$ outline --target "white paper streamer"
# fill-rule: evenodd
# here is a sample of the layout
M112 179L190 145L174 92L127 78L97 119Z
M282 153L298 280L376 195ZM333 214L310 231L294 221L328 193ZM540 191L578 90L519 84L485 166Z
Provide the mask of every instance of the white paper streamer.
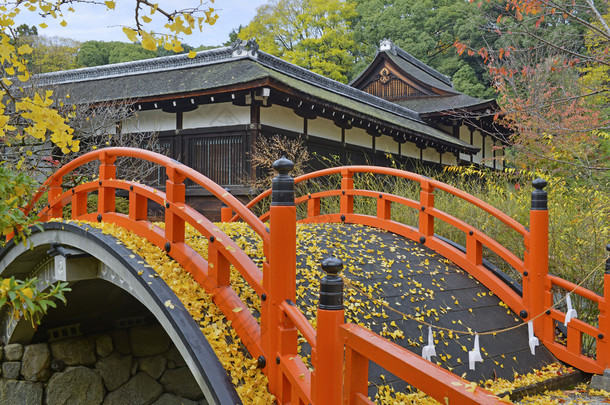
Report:
M529 345L531 352L532 355L535 355L535 347L540 345L539 344L539 340L534 334L532 321L530 320L528 323L528 329Z
M572 318L577 318L577 312L576 310L572 308L571 298L569 292L566 296L567 309L564 324L566 327Z
M470 370L475 370L475 362L483 362L482 358L479 345L479 335L475 333L474 346L473 350L468 352L469 360L469 366Z
M426 360L430 361L430 360L432 356L436 356L436 353L434 343L432 330L430 326L429 325L428 341L428 345L424 346L422 352L422 357Z

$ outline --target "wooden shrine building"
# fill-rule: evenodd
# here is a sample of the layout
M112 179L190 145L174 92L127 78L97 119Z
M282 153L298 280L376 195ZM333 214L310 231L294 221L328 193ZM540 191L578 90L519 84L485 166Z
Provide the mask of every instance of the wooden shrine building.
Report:
M89 104L130 102L137 114L111 129L126 133L157 132L161 144L173 158L197 170L223 186L229 186L234 194L244 193L241 184L245 176L252 175L248 152L258 137L268 137L276 134L303 138L309 151L324 155L338 155L342 163L387 165L389 153L397 161L412 167L415 161L434 166L474 162L500 168L500 163L485 159L494 156L493 143L480 129L487 118L479 118L481 112L490 112L496 107L494 101L472 98L455 90L449 79L397 47L384 39L373 63L349 85L337 82L262 52L254 41L238 41L232 46L200 52L193 58L180 55L38 75L38 83L54 88L59 98L69 93L69 103Z

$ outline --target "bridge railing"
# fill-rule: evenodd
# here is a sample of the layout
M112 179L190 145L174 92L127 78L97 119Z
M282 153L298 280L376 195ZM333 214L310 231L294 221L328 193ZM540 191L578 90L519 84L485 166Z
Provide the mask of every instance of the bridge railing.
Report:
M369 166L348 166L322 170L295 178L295 184L327 176L341 175L341 185L339 189L321 191L303 195L295 200L296 205L307 204L306 216L301 222L323 222L356 223L384 229L420 242L450 259L491 290L525 321L533 320L535 335L560 359L586 372L599 373L610 366L610 324L608 320L610 305L610 276L606 275L604 297L548 273L548 216L546 182L541 179L535 180L530 215L530 229L483 201L450 185L416 174L395 169ZM522 236L524 253L522 258L477 228L435 207L435 190L441 190L483 210ZM558 286L597 303L600 313L598 325L592 325L575 318L567 326L567 339L565 344L556 340L555 323L565 319L566 314L553 307L552 286ZM420 184L419 201L378 190L355 189L353 175L357 173L371 173L404 178ZM483 265L483 255L484 247L492 251L521 274L522 295L518 294L494 273ZM437 219L446 223L465 233L466 246L463 250L447 242L434 233ZM419 211L417 226L412 226L392 220L393 203ZM376 215L364 215L354 211L354 197L364 197L376 200ZM596 342L597 356L590 357L582 353L582 334L591 336ZM339 197L338 211L325 213L321 211L322 199ZM272 193L268 189L251 201L246 207L252 208ZM268 211L260 216L260 220L266 221L271 215Z
M270 236L264 224L230 193L198 172L168 157L148 151L130 148L110 148L90 152L75 159L55 172L43 185L30 204L28 209L33 209L40 198L47 194L47 203L39 214L42 221L62 217L64 206L71 206L71 219L114 223L143 237L165 251L191 273L196 281L210 294L233 326L252 356L259 357L264 355L259 322L231 286L230 272L232 265L261 298L267 296L267 290L263 283L263 273L249 257L227 236L214 224L194 209L185 204L185 180L189 179L207 190L240 216L262 238L265 257L269 257ZM118 157L136 158L155 163L164 168L167 176L165 192L134 182L118 179L116 161ZM64 190L63 178L86 163L99 161L99 178ZM186 224L190 225L207 239L207 260L185 241ZM148 222L148 206L149 200L163 207L165 216L164 227ZM115 200L116 190L123 190L129 194L129 214L116 213ZM88 213L87 202L89 193L97 193L98 203L96 212Z
M435 207L435 190L441 190L481 209L521 235L525 250L530 244L530 233L523 225L494 207L477 198L454 187L418 174L391 168L368 166L348 166L326 169L300 176L295 179L295 184L333 175L341 175L341 189L321 191L304 195L296 199L296 205L307 204L307 215L301 222L334 222L357 223L387 230L422 243L443 255L450 258L496 294L516 313L524 315L527 311L527 301L530 295L528 290L524 292L522 297L483 265L483 251L486 247L506 262L522 275L527 273L527 256L522 258L474 226ZM410 180L420 185L419 200L415 200L402 196L394 195L383 190L358 189L354 187L354 175L360 173L369 173L390 176ZM435 234L435 224L437 220L445 222L463 233L466 241L465 251L447 243ZM407 207L418 212L417 226L412 226L392 220L393 204ZM354 197L365 197L376 201L376 215L366 215L354 212ZM338 212L321 213L322 199L339 198ZM267 190L245 205L250 209L270 195L271 190ZM265 221L270 217L268 212L260 216L261 221Z
M288 174L294 165L286 159L279 159L273 166L280 173L273 181L270 210L268 215L271 241L270 248L270 263L282 264L269 267L264 273L265 280L269 279L269 297L262 302L263 326L263 349L268 354L266 366L270 390L277 398L279 403L328 405L341 403L350 404L373 404L368 397L368 365L370 360L442 402L459 403L496 403L499 399L490 393L423 359L419 356L357 325L345 324L343 301L343 280L338 274L343 266L340 260L330 258L322 261L322 268L327 274L320 282L320 289L316 330L294 304L296 296L296 206L294 196L294 181ZM312 372L301 360L297 344L299 332L311 346Z

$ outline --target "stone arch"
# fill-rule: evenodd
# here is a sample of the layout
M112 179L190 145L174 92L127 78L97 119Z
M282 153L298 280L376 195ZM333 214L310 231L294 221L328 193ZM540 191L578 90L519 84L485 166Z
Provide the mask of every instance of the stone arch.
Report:
M0 277L38 277L44 288L58 281L74 282L81 280L103 279L122 289L134 297L150 311L166 332L183 357L207 400L211 404L242 403L232 383L213 350L186 309L160 277L147 277L152 272L137 255L113 238L96 229L73 223L49 222L42 224L42 231L35 229L26 244L10 242L0 253ZM33 336L33 331L24 320L14 321L5 313L0 325L0 337L6 344L18 339L25 340ZM166 306L167 299L171 301L173 308Z

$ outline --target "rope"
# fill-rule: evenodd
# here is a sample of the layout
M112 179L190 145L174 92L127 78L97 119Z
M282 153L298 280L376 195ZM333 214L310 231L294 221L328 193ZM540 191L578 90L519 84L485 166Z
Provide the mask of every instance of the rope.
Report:
M451 334L473 335L478 334L479 336L490 335L494 335L517 329L527 325L527 323L523 323L506 328L492 331L482 332L459 330L438 326L432 324L421 320L411 315L402 312L392 307L382 299L377 299L353 284L350 280L343 276L342 277L345 285L366 297L378 305L398 314L407 319L412 320L426 326L439 330L445 331ZM609 255L608 257L587 274L585 278L580 281L575 288L570 291L570 294L574 292L577 288L582 286L585 282L603 266L610 257ZM532 318L529 320L534 320L544 315L549 310L556 307L564 301L565 301L566 297L564 297L546 310Z

